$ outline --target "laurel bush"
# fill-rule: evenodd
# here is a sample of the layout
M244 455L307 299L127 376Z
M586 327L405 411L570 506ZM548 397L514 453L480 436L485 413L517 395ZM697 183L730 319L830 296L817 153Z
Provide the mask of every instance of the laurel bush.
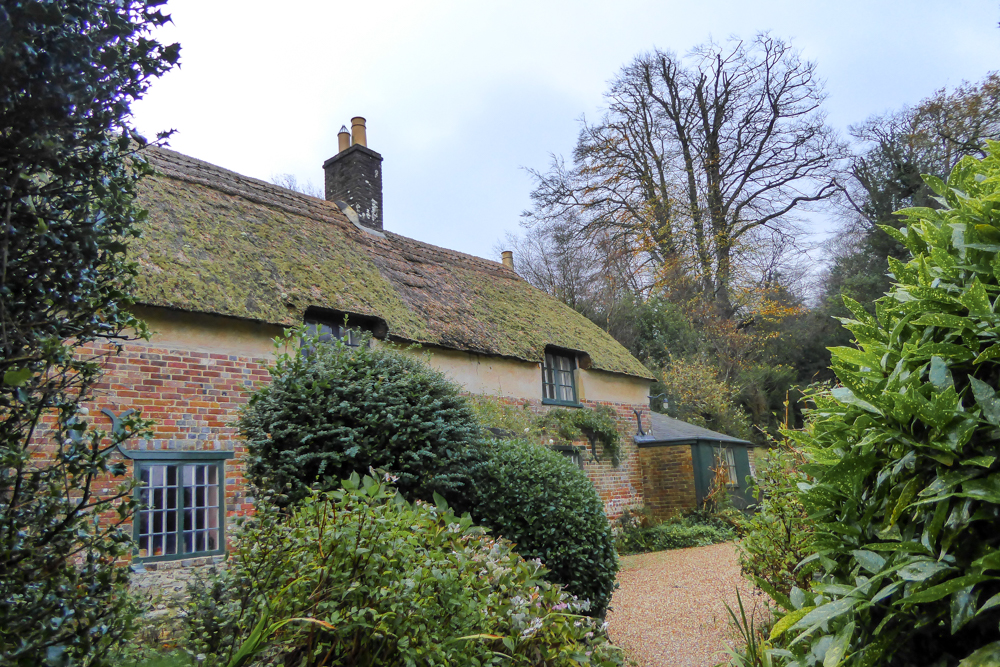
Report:
M813 522L815 552L802 562L819 564L817 578L807 591L795 586L787 596L771 590L783 610L771 633L770 657L780 665L985 665L1000 662L1000 415L1000 214L1000 143L990 142L985 160L962 159L945 182L925 176L940 208L906 208L903 229L883 228L912 252L908 263L889 258L892 292L876 302L874 316L849 298L844 300L854 316L843 323L854 334L856 347L833 348L833 366L841 386L813 398L817 406L805 431L788 434L810 460L802 469L813 478L801 484L801 502Z

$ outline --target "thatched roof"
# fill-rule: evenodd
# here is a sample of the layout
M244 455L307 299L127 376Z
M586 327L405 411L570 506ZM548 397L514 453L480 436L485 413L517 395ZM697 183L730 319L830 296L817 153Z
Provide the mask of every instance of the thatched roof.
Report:
M140 303L196 312L217 314L282 325L300 325L309 306L384 320L390 338L540 363L547 345L587 353L595 369L647 378L651 375L625 348L589 320L520 279L513 271L499 263L426 244L387 231L381 236L364 231L349 221L335 204L241 175L169 150L152 148L145 153L159 174L144 181L139 201L149 212L149 220L131 252L141 266L136 297Z

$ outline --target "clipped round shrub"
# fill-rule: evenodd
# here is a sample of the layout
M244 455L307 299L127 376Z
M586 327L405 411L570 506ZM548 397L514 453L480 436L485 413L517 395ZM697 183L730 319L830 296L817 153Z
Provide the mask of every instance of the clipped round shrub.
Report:
M258 487L283 493L282 506L302 500L313 486L335 488L353 472L366 473L370 468L384 469L398 476L397 486L406 498L430 500L436 492L457 509L465 510L469 493L470 466L477 451L472 446L480 430L457 386L418 359L383 346L350 347L339 341L325 342L301 329L290 332L278 345L297 350L280 354L271 372L272 383L255 392L238 420L239 431L246 438L249 456L248 477Z
M511 542L524 558L539 558L549 571L548 580L561 584L570 593L590 601L590 614L603 617L611 598L619 565L611 527L605 514L603 504L593 485L583 472L566 457L539 444L521 440L495 440L484 442L484 462L478 466L476 477L478 497L472 512L474 520Z
M319 664L394 667L417 665L509 665L520 666L571 665L618 666L624 663L621 651L609 643L598 621L578 614L579 603L558 587L541 580L542 567L513 553L510 543L492 537L443 506L404 502L390 485L355 475L336 492L310 494L280 521L274 520L275 507L263 503L256 517L241 528L229 568L191 586L187 644L204 666L278 664L293 667Z

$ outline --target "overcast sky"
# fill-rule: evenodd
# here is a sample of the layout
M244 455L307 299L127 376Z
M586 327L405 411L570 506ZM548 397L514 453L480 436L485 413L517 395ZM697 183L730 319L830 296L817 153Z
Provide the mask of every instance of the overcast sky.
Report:
M504 231L519 231L519 213L530 205L531 180L524 167L544 169L551 153L569 155L582 117L598 119L608 80L638 53L657 47L682 54L710 38L747 37L763 29L792 42L827 81L829 121L839 131L874 114L917 102L942 87L978 80L1000 65L1000 3L996 0L858 0L595 2L584 1L480 2L285 0L171 0L166 7L174 22L157 36L164 42L181 42L181 67L158 80L135 109L136 125L149 136L162 129L176 129L171 148L264 181L284 172L322 188L322 162L336 153L338 129L356 114L367 118L369 147L383 154L385 229L431 243L490 258Z

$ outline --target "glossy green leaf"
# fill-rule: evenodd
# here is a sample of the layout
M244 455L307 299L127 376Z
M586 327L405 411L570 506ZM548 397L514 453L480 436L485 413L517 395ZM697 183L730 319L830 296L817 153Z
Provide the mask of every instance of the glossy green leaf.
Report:
M993 359L1000 358L1000 344L994 344L984 350L975 358L974 363L977 364Z
M951 315L943 313L930 312L922 315L913 321L913 325L930 326L935 326L956 329L962 329L970 325L969 319L963 316Z
M979 500L982 500L996 504L1000 504L1000 473L995 473L987 477L970 480L962 484L962 496Z
M958 667L996 667L1000 666L1000 640L987 645L977 650L959 662Z
M907 565L899 570L899 576L906 581L912 581L916 582L923 581L937 574L952 569L947 565L941 562L926 560L921 560Z
M937 389L942 390L954 386L952 375L946 363L941 357L932 356L928 378Z
M30 368L24 368L9 370L4 373L3 380L4 384L9 386L18 387L26 383L32 376L32 372Z
M846 656L850 642L854 634L855 624L851 622L845 625L837 634L825 654L823 660L823 667L838 667L843 661Z
M772 640L780 636L796 624L800 620L816 608L813 606L808 606L790 612L778 620L771 629L770 638Z
M984 575L968 575L949 580L916 593L902 599L897 603L903 605L909 605L936 601L963 589L992 578Z
M956 299L963 305L973 314L987 314L992 313L992 309L990 301L984 287L977 277L973 279L972 285L961 295Z
M881 571L885 564L885 559L872 551L864 550L854 550L852 554L859 564L866 570L874 574Z

